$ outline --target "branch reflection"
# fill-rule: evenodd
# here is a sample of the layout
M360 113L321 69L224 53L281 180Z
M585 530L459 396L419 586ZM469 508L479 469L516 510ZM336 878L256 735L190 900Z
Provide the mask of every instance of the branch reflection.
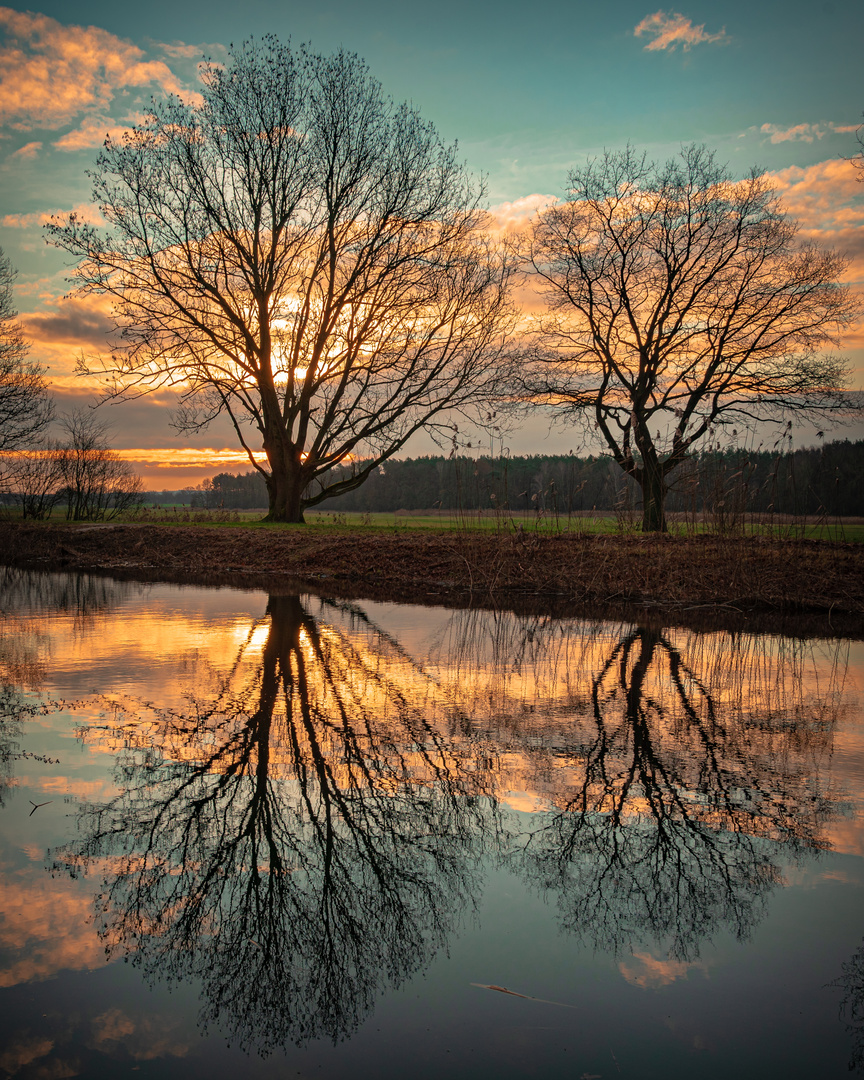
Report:
M65 616L69 618L73 635L85 633L92 629L99 617L108 614L141 586L80 574L54 573L37 573L0 565L0 683L38 692L46 680L50 663L52 628L49 617Z
M16 785L15 764L24 759L45 764L58 764L56 759L21 748L21 741L29 731L27 722L61 708L64 703L37 697L47 679L51 661L52 634L47 616L68 615L77 634L92 624L99 615L107 613L129 593L133 586L79 574L38 574L8 566L0 566L0 808L5 808Z
M385 984L394 985L428 964L479 892L479 860L499 841L489 782L460 743L441 734L447 724L434 722L451 707L442 689L356 607L323 603L315 617L298 596L270 596L266 620L252 627L233 667L216 685L196 685L183 710L120 710L85 739L120 740L120 796L109 804L89 806L81 816L82 841L57 855L56 865L73 871L99 868L105 876L98 920L109 954L129 954L153 978L203 980L203 1023L216 1022L240 1044L266 1053L279 1045L325 1036L337 1041L355 1030Z
M851 1049L848 1065L849 1071L864 1074L864 941L848 961L842 965L843 975L831 985L843 990L843 997L840 1003L840 1018L844 1022L851 1041Z
M651 945L678 962L698 958L702 944L722 928L744 939L761 916L767 896L782 880L782 868L826 848L826 825L844 809L828 779L836 723L846 705L842 646L776 637L666 629L469 611L455 614L438 640L439 665L451 665L464 689L463 707L500 762L506 753L508 777L499 777L499 790L523 793L516 808L540 811L522 819L523 835L511 848L510 865L543 892L557 898L562 927L613 955Z
M823 824L838 811L837 795L822 782L840 700L836 669L829 669L826 685L807 682L816 676L794 644L742 636L679 634L645 626L625 628L609 639L603 656L591 648L590 701L575 702L569 732L559 734L551 796L554 805L530 833L516 860L521 869L541 890L557 893L562 927L615 954L642 944L654 945L679 962L698 958L701 944L723 928L744 939L761 915L767 894L782 881L781 866L825 847Z
M103 874L98 921L109 955L130 955L152 979L202 980L204 1022L265 1053L289 1041L347 1037L357 1028L380 992L428 965L479 895L484 864L498 858L556 900L564 929L613 954L650 946L685 968L719 929L745 938L761 915L767 895L782 881L782 867L826 848L826 827L841 805L826 778L836 722L845 706L842 658L827 646L808 646L785 639L465 612L454 615L422 665L356 605L272 595L264 618L248 626L229 667L200 659L187 665L190 690L181 709L114 702L101 723L81 732L86 742L118 754L118 798L82 810L80 841L57 854L57 868ZM531 814L503 814L504 803Z
M110 611L132 594L144 592L149 586L79 573L39 573L8 566L0 566L0 612L4 617L63 614L72 616L79 623Z
M4 808L7 803L10 791L15 786L14 763L22 757L19 741L22 735L24 702L22 697L12 687L0 684L0 808Z

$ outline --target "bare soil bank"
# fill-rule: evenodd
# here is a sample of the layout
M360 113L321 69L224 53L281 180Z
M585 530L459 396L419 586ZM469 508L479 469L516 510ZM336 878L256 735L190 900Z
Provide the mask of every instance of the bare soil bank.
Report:
M21 567L83 570L125 577L220 584L270 589L308 588L331 595L445 604L540 608L557 613L579 610L610 611L635 604L664 618L703 611L714 619L721 615L816 616L836 633L864 633L864 545L786 540L620 536L588 536L406 531L226 528L145 525L63 526L0 522L0 562Z

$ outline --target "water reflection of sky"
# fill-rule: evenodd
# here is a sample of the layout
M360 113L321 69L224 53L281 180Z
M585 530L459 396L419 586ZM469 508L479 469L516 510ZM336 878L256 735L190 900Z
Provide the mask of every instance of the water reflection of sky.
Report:
M6 1075L113 1075L121 1065L160 1075L315 1070L318 1075L693 1075L839 1075L862 1056L860 1025L864 792L862 644L427 608L7 573L3 587L0 674L7 685L1 732L4 771L0 895L0 991L6 997L0 1063Z

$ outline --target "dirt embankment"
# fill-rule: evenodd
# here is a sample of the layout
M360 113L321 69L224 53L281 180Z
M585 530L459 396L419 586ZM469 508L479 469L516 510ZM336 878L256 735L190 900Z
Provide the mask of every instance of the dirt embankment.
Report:
M864 630L864 545L780 540L619 536L543 536L527 532L505 533L347 530L184 527L150 525L50 526L0 522L0 563L34 568L79 570L145 578L282 589L295 586L345 596L452 604L476 603L516 607L539 603L549 610L637 605L667 612L704 609L751 614L820 615L857 634Z

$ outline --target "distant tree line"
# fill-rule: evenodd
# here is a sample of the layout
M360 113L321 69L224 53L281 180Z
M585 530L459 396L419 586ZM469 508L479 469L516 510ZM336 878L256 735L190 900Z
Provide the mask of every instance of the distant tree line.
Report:
M371 473L365 485L322 504L322 509L343 512L386 512L427 510L468 511L498 508L514 512L575 513L637 509L642 504L639 486L608 456L533 455L516 457L480 458L432 456L390 461ZM793 451L732 449L709 449L685 461L671 477L667 508L672 511L731 516L745 512L847 516L864 515L864 440L845 440ZM242 509L267 508L267 488L259 472L221 473L194 490L146 493L148 503L181 502L208 508Z

